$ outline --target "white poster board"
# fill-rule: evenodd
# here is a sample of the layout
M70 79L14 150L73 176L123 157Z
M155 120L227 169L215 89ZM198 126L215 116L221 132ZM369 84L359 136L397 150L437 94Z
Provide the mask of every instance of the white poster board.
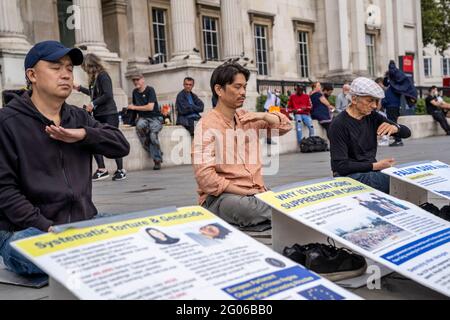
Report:
M234 228L202 207L186 207L156 214L149 212L124 220L87 227L88 222L82 222L83 228L68 229L58 234L47 234L15 242L13 246L79 299L156 299L250 300L275 299L310 300L327 299L336 300L360 298L278 254Z
M450 165L444 163L439 161L427 161L425 162L419 162L406 164L389 168L382 171L384 173L392 177L426 190L439 196L450 200Z
M380 264L440 293L450 296L450 223L434 216L412 204L392 197L349 178L336 178L311 181L278 188L257 196L291 221L291 227L309 233L313 230L334 239L341 244ZM273 220L275 233L279 219Z

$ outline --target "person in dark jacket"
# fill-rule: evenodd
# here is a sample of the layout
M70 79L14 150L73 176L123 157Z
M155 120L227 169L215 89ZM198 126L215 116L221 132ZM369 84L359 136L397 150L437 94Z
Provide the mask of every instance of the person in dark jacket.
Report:
M395 165L395 160L391 158L376 161L378 137L393 135L408 139L411 135L411 131L405 126L396 124L377 112L380 100L386 97L383 89L373 81L367 78L359 77L352 82L350 94L353 100L345 111L339 114L331 123L329 136L330 142L331 165L334 176L346 176L361 182L385 193L389 193L389 176L380 171Z
M195 123L201 119L200 113L204 112L204 103L199 99L197 95L192 92L195 82L194 78L186 77L183 83L184 89L178 94L176 99L177 121L177 125L181 125L186 128L189 132L191 136L194 136Z
M391 121L397 123L400 116L401 95L397 93L393 90L392 86L389 86L385 92L385 97L382 101L382 106L386 111L387 118ZM389 145L392 147L396 147L404 145L401 138L397 136L394 142Z
M87 54L82 65L82 69L88 74L89 80L89 88L85 88L75 83L74 88L79 91L91 97L92 101L86 108L87 111L93 114L94 118L101 123L104 123L119 128L119 113L114 98L112 81L101 60L96 54ZM94 182L109 178L109 173L106 168L103 156L99 155L94 156L98 168L93 177ZM123 158L115 159L117 167L117 169L113 176L113 181L118 181L126 179L126 172L123 167Z
M312 106L311 116L313 120L317 120L321 126L325 129L328 135L329 126L332 120L332 114L335 109L333 105L329 102L326 96L322 90L321 82L315 82L312 86L312 91L310 95ZM331 92L327 91L331 96L332 88Z
M0 112L0 255L8 269L22 275L42 274L43 272L14 249L10 244L14 241L52 231L54 226L92 219L98 214L92 200L92 154L100 154L110 158L125 157L131 148L122 133L116 127L101 124L93 119L85 110L65 103L73 89L73 66L82 64L83 56L80 50L66 48L57 41L46 41L35 45L26 57L25 64L26 75L32 90L9 94L9 102Z

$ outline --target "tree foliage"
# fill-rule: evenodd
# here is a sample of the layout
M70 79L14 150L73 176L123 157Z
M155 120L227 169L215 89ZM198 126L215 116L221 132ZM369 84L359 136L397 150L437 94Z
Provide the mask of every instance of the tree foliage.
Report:
M422 0L421 3L422 9L423 41L425 46L430 45L434 45L441 54L449 48L450 44L450 0Z

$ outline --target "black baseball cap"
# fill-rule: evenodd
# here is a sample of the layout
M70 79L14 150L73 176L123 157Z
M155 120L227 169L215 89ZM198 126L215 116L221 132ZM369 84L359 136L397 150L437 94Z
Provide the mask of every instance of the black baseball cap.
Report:
M74 66L78 66L82 64L84 59L83 54L81 50L77 48L69 48L65 47L62 43L55 41L45 41L36 44L28 53L25 59L24 65L26 70L33 67L41 60L51 62L57 62L63 57L67 55L70 57Z

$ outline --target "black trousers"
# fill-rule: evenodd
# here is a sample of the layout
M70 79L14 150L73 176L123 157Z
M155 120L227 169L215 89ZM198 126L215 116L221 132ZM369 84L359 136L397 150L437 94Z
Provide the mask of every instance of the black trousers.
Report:
M114 127L119 128L119 114L111 114L113 115L97 116L95 118L96 120L103 124L108 124ZM104 159L102 155L94 155L95 160L99 169L105 169L106 167L104 161ZM119 159L115 159L117 167L117 170L122 170L123 168L123 159L121 158Z
M444 112L440 110L433 112L432 116L434 120L438 122L441 125L442 129L448 133L450 132L450 125L448 124L447 119Z
M386 110L387 117L389 120L394 122L397 123L400 116L400 108L394 107L387 107ZM402 140L402 139L396 136L394 137L396 142L401 142Z

